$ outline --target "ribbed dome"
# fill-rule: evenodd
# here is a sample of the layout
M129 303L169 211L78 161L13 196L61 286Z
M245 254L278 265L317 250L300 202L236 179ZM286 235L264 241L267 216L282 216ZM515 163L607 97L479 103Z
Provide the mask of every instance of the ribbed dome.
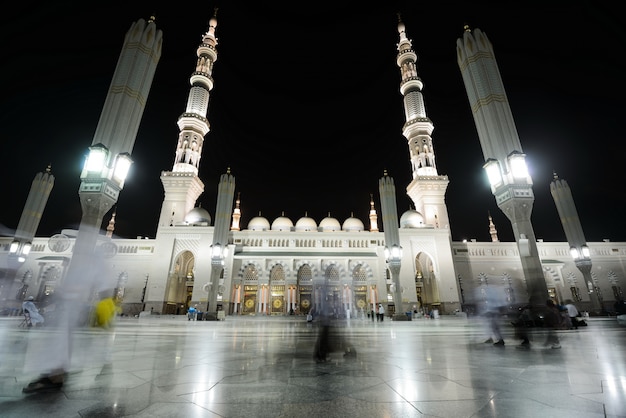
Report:
M290 231L293 226L293 222L287 217L283 216L280 216L274 220L271 226L271 230L284 231Z
M401 215L400 222L400 228L419 228L424 227L424 219L421 213L415 210L408 210Z
M335 218L329 216L322 219L322 220L319 225L319 226L322 230L323 231L339 231L341 230L341 226L338 220Z
M258 231L262 231L269 230L270 228L270 224L268 220L264 217L259 215L259 216L255 217L250 220L248 224L248 228L249 230Z
M344 222L342 226L342 230L347 231L362 231L364 230L364 226L363 222L359 219L354 217L348 217Z
M195 207L185 216L184 220L186 224L193 225L201 225L206 223L207 226L211 224L211 217L207 210L203 208L199 207Z
M313 218L307 216L303 216L305 217L301 217L296 223L295 226L295 230L298 231L317 231L317 224Z

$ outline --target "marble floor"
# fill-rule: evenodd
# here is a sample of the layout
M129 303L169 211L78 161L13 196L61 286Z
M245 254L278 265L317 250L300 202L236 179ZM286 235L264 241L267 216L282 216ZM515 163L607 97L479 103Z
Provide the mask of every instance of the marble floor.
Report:
M108 365L96 352L103 351L102 335L92 329L76 330L72 369L62 389L26 395L21 390L35 376L28 358L37 350L44 359L48 348L45 341L56 329L19 327L20 318L0 318L0 417L288 417L324 418L341 417L507 417L576 418L626 417L626 325L613 318L591 318L587 327L559 332L562 349L543 347L545 336L536 330L530 349L521 349L508 323L504 348L485 343L484 329L478 320L443 316L438 319L372 322L366 318L331 323L329 339L332 345L326 361L318 362L313 355L321 325L307 322L303 317L228 317L223 321L189 321L184 317L119 318L115 327Z

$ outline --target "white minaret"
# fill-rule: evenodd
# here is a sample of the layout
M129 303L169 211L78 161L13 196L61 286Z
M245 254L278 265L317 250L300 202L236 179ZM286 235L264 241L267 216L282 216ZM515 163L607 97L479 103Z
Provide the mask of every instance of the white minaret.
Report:
M399 36L397 64L401 72L400 91L404 97L405 121L402 134L407 138L413 179L407 187L407 194L412 200L417 211L421 213L426 224L431 225L436 228L449 228L449 220L447 208L445 202L445 193L449 182L447 176L439 175L437 171L433 143L431 135L434 128L433 124L427 116L422 93L423 84L417 72L417 55L412 48L412 42L407 37L404 23L399 19L398 28Z
M234 231L239 231L240 229L240 220L241 216L240 203L240 195L239 192L235 203L235 209L233 210L232 219L232 223L230 229Z
M190 80L191 86L185 111L179 118L177 123L180 129L172 171L161 172L161 179L165 193L164 201L162 207L158 227L174 225L182 221L188 212L195 207L195 203L204 190L204 185L198 176L198 171L205 135L209 132L210 127L207 116L210 93L213 87L212 70L217 57L217 40L215 33L217 23L216 10L209 22L209 29L203 36L197 51L197 62L195 70L191 75Z
M378 224L377 220L378 218L374 204L373 194L370 194L370 209L369 213L370 225L370 231L373 232L377 232L379 231Z
M466 25L463 37L457 40L457 62L463 78L485 161L484 165L497 205L510 220L518 247L528 290L529 302L537 307L545 307L546 300L549 296L531 222L531 216L534 200L531 178L526 166L525 159L498 67L492 45L486 35L479 28L472 31Z

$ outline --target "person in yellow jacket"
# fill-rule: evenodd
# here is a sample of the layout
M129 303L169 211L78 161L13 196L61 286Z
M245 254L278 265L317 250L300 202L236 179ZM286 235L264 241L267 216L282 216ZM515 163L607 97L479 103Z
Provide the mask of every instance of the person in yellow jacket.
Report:
M120 312L120 308L113 297L105 297L99 301L96 305L95 309L94 322L94 326L95 326L107 329L111 327L116 315Z

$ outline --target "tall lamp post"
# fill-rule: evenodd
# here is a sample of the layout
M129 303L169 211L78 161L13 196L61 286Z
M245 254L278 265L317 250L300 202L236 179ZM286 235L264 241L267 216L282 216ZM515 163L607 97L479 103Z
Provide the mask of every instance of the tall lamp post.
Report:
M72 258L68 270L67 277L64 283L68 290L77 289L87 286L86 291L92 291L91 287L96 284L91 280L85 280L86 272L93 272L95 263L100 262L94 257L100 228L104 215L110 210L117 201L132 163L129 153L111 155L107 147L102 144L96 144L91 146L80 177L81 181L79 190L82 212L82 218L75 244Z
M400 245L394 244L391 248L385 247L384 251L387 264L391 273L391 277L393 286L392 291L394 302L396 309L401 310L402 308L402 289L400 285L400 275L402 255L402 248ZM399 315L403 313L396 310L395 314Z
M224 267L224 261L228 254L228 247L223 246L219 243L216 243L211 246L211 274L208 288L209 288L206 311L207 315L207 319L217 319L217 295L219 287L219 280Z
M570 246L570 253L576 266L582 273L590 299L592 310L599 313L603 311L603 307L601 305L600 296L596 290L595 292L593 279L591 274L592 262L590 256L590 251L587 245L584 244L580 246Z

